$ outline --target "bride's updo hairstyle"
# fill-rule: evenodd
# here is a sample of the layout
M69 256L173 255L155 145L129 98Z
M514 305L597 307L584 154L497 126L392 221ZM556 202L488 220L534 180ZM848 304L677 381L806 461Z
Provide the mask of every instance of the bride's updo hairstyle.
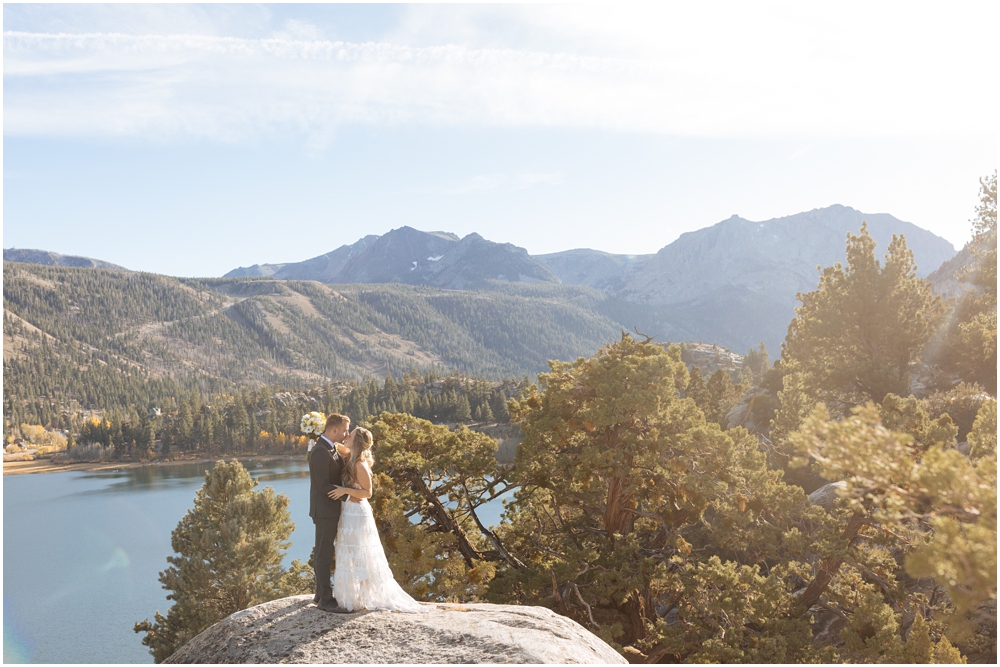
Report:
M360 461L368 464L370 469L373 464L373 456L371 451L373 444L373 437L370 431L362 427L358 427L354 430L350 448L351 455L349 460L342 473L343 481L343 486L353 487L357 482L357 477L356 466Z

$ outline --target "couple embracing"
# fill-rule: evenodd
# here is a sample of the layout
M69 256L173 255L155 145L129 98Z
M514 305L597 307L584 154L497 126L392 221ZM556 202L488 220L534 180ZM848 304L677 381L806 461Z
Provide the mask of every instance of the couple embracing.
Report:
M368 498L372 496L372 434L366 429L358 427L351 431L349 418L334 413L327 418L324 430L309 455L310 483L310 513L315 525L314 567L316 579L316 592L313 600L320 610L337 613L347 613L363 609L415 612L428 611L405 592L394 579L383 550ZM331 566L335 553L337 560L331 586Z

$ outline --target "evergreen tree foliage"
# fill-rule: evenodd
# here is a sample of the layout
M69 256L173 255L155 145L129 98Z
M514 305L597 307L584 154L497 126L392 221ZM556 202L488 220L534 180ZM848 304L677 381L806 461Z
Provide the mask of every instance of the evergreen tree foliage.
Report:
M752 348L743 356L743 368L747 371L749 378L750 386L759 386L765 374L771 367L771 363L767 349L763 341L761 341L757 349Z
M289 544L288 539L294 527L289 517L287 496L275 494L272 487L254 491L257 483L238 462L219 462L205 476L205 482L196 494L193 509L189 510L172 533L171 543L176 555L167 558L170 565L159 577L164 589L172 592L166 597L174 602L165 617L157 611L153 624L146 620L135 624L135 631L147 633L143 640L157 663L162 662L202 630L232 613L288 593L287 574L280 565ZM302 564L293 564L299 571Z
M882 539L891 538L886 544L902 553L906 575L931 579L946 592L951 609L951 626L957 629L956 638L967 637L975 616L987 615L986 623L994 628L992 650L995 654L996 566L996 401L984 405L969 436L976 453L969 459L954 448L956 429L949 419L929 420L914 400L888 396L881 407L870 404L855 407L848 419L833 421L822 405L815 409L791 438L801 451L817 462L826 478L845 481L845 509L853 514L852 522L882 530ZM928 600L896 591L888 600L911 610L929 610ZM881 582L892 581L896 558L884 558ZM854 645L855 658L868 658L860 644ZM871 621L879 633L887 623Z
M958 429L957 440L961 442L966 440L983 405L990 401L992 397L986 392L984 388L974 383L961 382L948 390L935 392L925 398L921 399L921 406L927 413L929 418L936 419L947 413Z
M521 486L499 535L526 568L504 567L490 586L491 600L545 604L578 620L615 646L649 660L785 662L821 659L829 654L814 651L808 621L790 612L795 606L789 572L810 569L800 561L812 540L797 526L826 524L825 512L809 505L803 491L780 482L780 473L769 471L755 439L741 428L725 433L708 421L691 398L681 398L678 391L691 383L679 348L635 341L625 334L620 341L601 350L598 356L573 363L550 362L550 372L539 376L540 385L509 405L525 436L517 452L515 475ZM763 573L758 563L788 562Z
M974 258L973 264L958 277L979 289L967 290L954 305L938 336L942 343L928 348L925 360L957 374L966 381L978 383L995 395L997 388L997 289L996 285L997 235L996 226L997 212L996 172L989 177L981 180L980 199L972 224L973 238L969 245Z
M971 248L976 261L967 278L972 284L983 288L987 297L991 298L995 309L997 293L997 175L995 170L992 175L980 180L979 204L976 208L976 216L972 219L973 237Z
M992 456L996 457L997 443L997 401L993 399L982 406L978 414L968 437L968 441L970 445L970 457L974 460L986 459Z
M716 423L723 429L729 428L727 416L729 412L740 400L746 388L745 384L733 384L730 372L720 369L711 376L706 384L706 389L709 395L709 404L707 410L703 409L703 413L709 421Z
M783 369L787 373L801 373L807 394L815 400L820 400L839 414L868 400L879 402L889 393L904 395L908 392L911 364L917 359L931 335L939 301L931 292L929 283L916 277L912 254L902 236L894 236L886 254L884 266L876 259L874 242L864 223L858 236L847 234L847 268L838 263L823 270L817 291L798 295L801 302L789 327L782 354Z
M22 422L52 427L64 410L123 410L158 406L196 390L204 396L237 394L245 387L259 388L276 383L295 391L344 379L366 384L371 374L392 375L392 383L379 382L370 393L395 395L395 380L414 367L446 375L473 374L496 381L543 369L548 358L573 358L590 352L615 335L621 325L596 310L603 296L586 288L554 286L545 290L446 291L402 285L353 285L333 287L309 282L250 279L192 280L123 271L4 263L4 436L11 436ZM387 401L357 408L373 415L393 406ZM504 398L491 397L491 410L501 421ZM222 432L218 451L234 445ZM438 414L440 422L457 419Z
M463 427L455 431L405 414L382 413L370 426L377 443L374 471L380 483L373 506L390 562L397 579L414 597L453 601L474 599L481 595L492 578L499 561L517 567L521 565L508 554L494 532L482 522L475 510L511 489L506 468L498 468L495 457L497 444L494 439ZM407 515L420 515L416 524L410 524Z
M712 398L704 380L702 372L699 366L694 365L690 367L688 383L686 384L684 395L692 400L695 404L704 414L710 412Z

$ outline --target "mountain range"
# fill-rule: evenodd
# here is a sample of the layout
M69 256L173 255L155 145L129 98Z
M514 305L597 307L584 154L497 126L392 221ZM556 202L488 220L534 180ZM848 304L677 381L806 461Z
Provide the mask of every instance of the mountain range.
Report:
M529 377L546 370L548 360L589 356L626 330L654 336L661 342L707 342L743 353L763 340L775 359L794 311L795 293L816 289L820 267L844 260L845 233L856 232L865 218L881 252L894 234L905 234L919 268L938 292L949 296L967 287L953 278L968 260L968 251L956 255L949 242L889 215L865 215L846 207L837 206L758 223L735 216L708 228L685 234L653 255L618 255L585 248L533 257L520 247L491 242L474 233L464 237L403 227L301 262L240 268L221 278L187 279L130 271L100 260L19 249L4 250L4 408L42 415L70 404L93 408L153 404L198 387L204 394L229 393L248 385L307 386L416 370L457 371L489 379Z
M741 351L763 342L773 351L779 347L794 312L796 294L816 289L820 267L844 261L846 233L857 234L864 221L882 254L894 235L903 234L916 260L918 276L925 277L956 255L955 247L939 236L887 214L866 214L846 206L836 205L758 223L735 216L704 229L686 233L654 254L622 255L584 248L533 256L516 246L491 242L474 233L462 238L448 232L424 232L405 226L380 236L368 236L323 255L297 263L256 265L232 270L225 277L262 276L284 279L315 280L329 284L398 283L453 289L485 289L491 283L556 283L594 288L619 301L642 305L640 323L653 335L714 342Z
M580 287L596 291L585 299L599 316L627 330L637 329L662 340L709 341L741 352L763 341L773 353L779 349L796 306L796 294L816 289L820 267L844 261L846 233L857 233L864 221L882 254L893 236L903 234L916 260L918 276L926 277L934 271L935 288L949 295L961 289L946 261L958 265L965 261L944 238L887 214L865 214L847 206L835 205L759 223L736 216L699 230L686 233L654 254L625 255L584 248L532 256L523 248L507 243L494 243L475 233L461 238L450 232L424 232L405 225L381 235L369 235L322 255L298 262L261 264L231 270L223 278L268 278L274 280L315 281L331 285L400 284L440 289L503 293L515 299L540 294L552 302L580 300ZM108 262L35 250L4 249L4 262L122 269ZM541 291L527 289L536 284Z

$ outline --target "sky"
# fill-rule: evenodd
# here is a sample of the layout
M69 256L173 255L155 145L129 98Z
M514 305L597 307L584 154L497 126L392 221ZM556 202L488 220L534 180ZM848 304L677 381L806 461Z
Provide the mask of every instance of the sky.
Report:
M653 253L683 234L734 216L760 221L836 204L911 221L961 247L969 238L980 178L996 170L998 141L994 51L998 2L868 2L686 2L523 5L241 4L5 4L3 8L3 245L94 257L133 269L179 276L218 276L238 266L306 260L362 238L406 225L513 243L535 255L585 247L625 254Z

